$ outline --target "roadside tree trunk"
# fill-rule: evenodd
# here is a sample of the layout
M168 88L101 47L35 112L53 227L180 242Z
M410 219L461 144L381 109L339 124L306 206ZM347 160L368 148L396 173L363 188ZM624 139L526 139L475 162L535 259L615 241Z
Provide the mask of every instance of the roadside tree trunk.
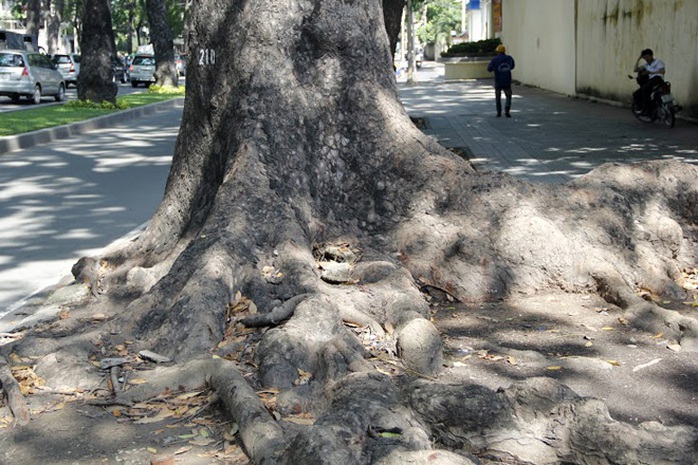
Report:
M38 47L38 39L41 22L41 0L28 0L26 12L26 33L31 36L34 44Z
M105 102L116 103L117 86L113 78L111 57L116 55L110 8L107 0L85 0L83 7L81 45L81 61L80 74L78 78L78 100L88 100L98 103Z
M349 2L342 0L259 0L252 2L201 0L193 5L184 114L163 201L140 239L105 258L113 268L103 281L108 300L120 311L99 335L105 347L129 338L133 349L149 349L175 360L176 367L157 371L149 381L123 394L137 400L164 388L204 382L214 387L240 429L240 438L253 463L320 464L474 463L467 452L511 463L688 463L695 457L698 434L693 428L634 427L613 421L600 402L581 398L550 379L533 380L497 393L479 386L444 386L436 378L442 365L442 344L419 286L433 286L464 302L480 302L552 288L601 295L627 309L629 320L643 326L659 315L668 337L691 343L698 337L695 321L670 315L653 303L637 298L636 288L680 295L675 272L697 258L698 168L665 161L640 165L608 165L564 187L527 184L502 173L480 173L415 127L399 101L380 0ZM274 417L262 404L254 390L278 388ZM374 365L384 359L400 364L410 376L392 377ZM254 362L237 364L239 351L254 353ZM308 415L304 426L284 420L300 413Z
M48 54L54 54L60 52L61 26L63 18L64 0L56 0L49 9L47 25L48 33Z
M168 22L166 6L164 0L146 0L146 6L150 30L150 37L153 45L156 61L155 84L161 86L178 86L178 74L175 63L174 54L174 44L171 29Z

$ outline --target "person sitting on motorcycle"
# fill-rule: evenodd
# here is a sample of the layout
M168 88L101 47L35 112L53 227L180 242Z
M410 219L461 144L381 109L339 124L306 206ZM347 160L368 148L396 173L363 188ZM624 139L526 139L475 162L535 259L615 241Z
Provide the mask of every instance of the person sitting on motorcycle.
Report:
M635 64L634 72L638 73L638 82L641 86L642 108L644 114L650 113L651 105L651 93L653 88L663 82L663 77L666 71L664 62L659 59L655 58L651 49L644 49ZM641 65L639 61L644 59L645 63Z

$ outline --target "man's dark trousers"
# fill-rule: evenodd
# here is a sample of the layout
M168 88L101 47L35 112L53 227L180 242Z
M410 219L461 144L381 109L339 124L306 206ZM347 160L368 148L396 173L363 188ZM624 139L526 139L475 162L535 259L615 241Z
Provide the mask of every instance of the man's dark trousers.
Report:
M501 94L503 90L506 98L505 107L505 114L509 117L510 107L511 109L512 91L511 86L506 86L502 87L495 87L496 105L497 116L501 116L502 105L501 104Z

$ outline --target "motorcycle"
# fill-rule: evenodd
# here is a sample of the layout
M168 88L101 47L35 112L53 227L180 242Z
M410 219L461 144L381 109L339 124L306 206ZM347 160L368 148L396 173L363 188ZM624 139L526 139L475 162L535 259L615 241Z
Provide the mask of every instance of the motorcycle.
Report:
M631 110L636 119L645 123L650 123L659 120L663 122L666 127L674 128L676 117L676 113L681 110L680 106L676 105L674 96L671 92L671 84L667 81L661 81L652 88L650 100L650 109L644 113L642 106L642 100L641 89L636 90L633 95ZM640 86L646 81L646 76L640 75L634 77L629 75L628 77L637 81Z

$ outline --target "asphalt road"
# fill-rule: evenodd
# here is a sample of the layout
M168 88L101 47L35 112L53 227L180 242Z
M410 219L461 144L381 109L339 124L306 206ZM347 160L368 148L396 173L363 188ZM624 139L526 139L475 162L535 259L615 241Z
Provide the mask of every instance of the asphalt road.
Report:
M35 108L38 106L23 97L19 102L14 102L8 97L0 97L0 115L4 112ZM122 96L137 92L142 92L146 90L146 88L142 86L133 89L131 83L118 83L118 92L117 96ZM75 87L66 88L66 97L65 101L77 100L77 90ZM56 102L54 96L43 96L41 106L63 104L59 102Z
M162 197L183 109L178 107L139 118L108 129L92 131L82 135L0 155L0 317L22 305L30 296L70 275L71 266L80 256L96 254L107 245L141 227L152 215Z

